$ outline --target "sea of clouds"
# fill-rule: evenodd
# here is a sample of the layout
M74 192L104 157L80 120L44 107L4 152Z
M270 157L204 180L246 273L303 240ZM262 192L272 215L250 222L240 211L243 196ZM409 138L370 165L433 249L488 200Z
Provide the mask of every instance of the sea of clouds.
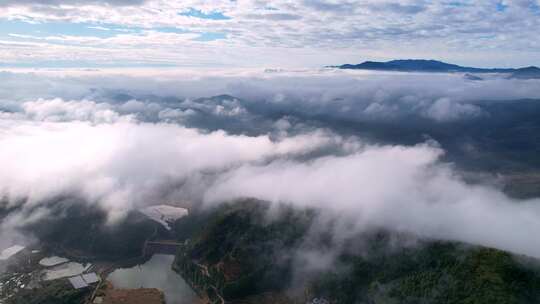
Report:
M473 102L484 100L517 100L525 98L540 98L540 86L538 80L517 80L488 75L484 81L471 81L458 74L416 74L349 72L329 70L267 73L247 71L226 74L212 73L118 73L93 71L36 73L4 72L0 74L0 194L4 208L15 208L0 223L0 238L4 247L14 240L17 229L48 215L48 210L42 203L67 195L107 210L111 224L133 209L148 205L188 201L192 204L210 205L245 197L320 209L347 219L350 234L373 228L382 228L436 239L453 240L494 247L540 258L540 247L531 233L540 229L540 199L518 200L510 198L493 184L467 184L452 164L440 161L445 151L431 138L409 146L375 142L356 135L342 134L339 129L339 121L359 122L380 120L421 119L435 123L480 118L486 114ZM314 121L322 113L332 118L337 128L322 127Z

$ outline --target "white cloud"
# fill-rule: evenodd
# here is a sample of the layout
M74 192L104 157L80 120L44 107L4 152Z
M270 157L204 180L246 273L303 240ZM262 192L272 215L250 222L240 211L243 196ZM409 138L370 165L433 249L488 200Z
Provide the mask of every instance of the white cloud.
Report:
M98 5L115 7L116 6L136 6L144 4L148 0L4 0L0 3L0 7L7 7L11 6L18 7L24 7L28 5L41 6L54 6L89 5Z
M139 117L166 118L172 121L196 116L200 112L225 119L237 117L239 123L242 119L254 117L251 111L284 113L317 114L348 120L383 119L398 119L405 115L414 115L440 122L476 118L485 114L474 102L494 100L514 100L540 97L540 88L537 80L506 79L502 77L487 77L482 81L469 81L459 74L437 74L377 73L336 70L319 70L285 71L278 73L266 73L255 70L217 70L209 73L193 70L173 70L169 72L145 70L130 70L114 71L70 71L27 73L0 73L0 80L4 85L0 90L0 109L15 111L21 110L20 103L29 100L53 100L59 97L63 100L87 100L86 105L100 107L102 116L107 109L123 114L132 114ZM174 105L167 105L145 99L155 94L160 97L173 96L179 99ZM140 99L120 103L110 99L119 93L126 93ZM200 97L208 96L227 94L234 96L218 102L210 100L193 102ZM52 104L47 102L42 106L69 108L69 104L58 100ZM27 106L37 107L39 103L34 103ZM80 108L78 115L85 115Z
M442 98L437 100L427 108L425 112L425 116L440 122L444 122L462 119L470 118L474 118L479 116L483 114L482 110L478 106L467 104L463 104L455 102L450 99L446 98Z
M288 66L320 66L373 59L386 59L394 57L434 57L466 64L497 65L526 65L539 60L538 51L540 47L534 38L539 24L538 11L531 1L507 1L508 9L498 12L496 1L470 2L462 5L445 1L426 2L422 0L408 1L379 0L347 1L274 1L270 4L259 1L167 1L161 0L137 1L136 5L113 5L134 3L129 1L79 1L75 4L64 1L46 1L28 0L24 2L10 0L0 13L0 18L7 20L23 20L29 22L61 22L91 24L100 27L104 24L125 28L154 29L173 28L193 34L173 34L166 31L152 37L133 38L137 43L126 46L130 53L137 53L139 60L146 64L164 62L175 65L210 66L222 65L235 66L283 65ZM97 48L95 56L88 52L86 58L95 63L106 64L106 57L132 64L124 54L116 51L115 38L88 39L81 34L78 41L74 38L46 42L44 48L33 47L33 52L38 52L38 57L15 51L7 45L0 48L10 62L37 62L60 58L74 61L81 60L84 56L72 58L73 53L83 53L79 46L68 44L83 42ZM203 43L185 38L198 33L223 33L228 39ZM230 18L225 20L214 20L179 14L193 9L209 14L218 12ZM29 43L34 41L20 37L21 41L10 39L12 43L24 41ZM210 49L219 47L219 59ZM184 58L177 53L188 54Z
M121 212L134 205L147 204L149 197L167 196L162 187L188 178L192 175L223 170L242 163L260 161L275 157L284 157L288 155L301 155L328 146L340 145L345 142L332 134L318 132L272 140L266 135L250 137L229 135L222 131L206 133L176 125L161 123L154 124L136 122L129 116L123 116L103 106L88 101L74 102L63 102L59 100L40 101L23 103L23 112L9 114L5 112L0 118L0 144L3 148L0 152L0 165L3 169L0 175L0 191L11 203L17 203L21 199L28 199L29 205L38 204L62 194L80 196L90 202L97 203L115 212Z
M361 231L375 227L407 232L430 238L459 241L499 248L533 256L540 257L540 248L537 243L531 240L530 231L540 230L540 200L518 201L510 199L498 190L487 186L469 186L448 167L436 161L442 152L437 148L424 145L411 147L391 146L366 146L365 150L342 157L323 157L310 162L284 161L279 160L266 165L246 165L225 174L206 194L206 202L213 202L244 197L253 197L274 202L289 202L296 206L322 208L327 214L339 214L343 221L347 221L347 229L336 231L336 235L345 238Z
M393 115L430 115L434 122L477 117L476 108L469 103L475 100L533 98L540 97L539 87L535 81L490 78L477 82L467 81L460 75L362 73L330 70L274 73L270 74L248 71L202 74L189 71L142 75L133 69L130 76L90 71L61 72L59 77L51 70L48 75L1 73L0 77L5 85L0 92L0 196L7 198L10 204L27 203L27 207L36 206L59 195L73 195L108 209L112 218L136 206L201 199L208 203L249 196L276 202L285 201L300 206L320 207L329 214L339 214L357 225L349 233L372 227L383 227L435 238L456 240L491 246L540 257L540 248L529 233L540 228L539 200L512 200L495 187L468 184L448 165L438 160L444 151L432 145L400 146L366 144L361 139L345 137L328 130L317 129L294 113L326 114L337 120L357 119L368 108L371 115L388 112ZM211 123L221 119L230 119L238 124L245 115L251 118L253 109L260 111L255 124L261 129L253 135L241 128L237 134L185 127L184 121L203 111ZM197 100L154 96L156 94L193 97L226 93L245 98L241 101L232 97ZM268 123L263 114L271 110L283 114ZM4 232L18 225L15 217L1 226ZM135 95L135 99L127 95L120 101L113 97L120 92ZM40 209L39 217L47 210ZM376 119L389 119L383 115Z
M112 123L120 120L120 115L112 110L110 106L102 103L98 104L94 102L86 100L78 101L71 101L65 102L61 99L45 100L41 99L34 102L27 102L22 105L25 116L33 120L44 121L72 121L74 120L89 121L96 123ZM125 119L129 119L129 117L125 117Z

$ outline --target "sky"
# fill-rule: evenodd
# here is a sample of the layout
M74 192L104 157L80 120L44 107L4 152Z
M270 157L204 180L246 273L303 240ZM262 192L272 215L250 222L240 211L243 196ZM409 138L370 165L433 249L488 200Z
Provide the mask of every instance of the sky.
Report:
M510 67L540 65L540 43L537 32L540 27L540 0L448 0L440 1L418 0L300 0L296 1L222 0L208 1L186 0L0 0L0 67L51 68L76 67L155 67L159 68L182 67L226 68L234 67L283 68L318 67L347 63L357 63L367 60L385 60L405 58L437 59L459 64L482 67Z

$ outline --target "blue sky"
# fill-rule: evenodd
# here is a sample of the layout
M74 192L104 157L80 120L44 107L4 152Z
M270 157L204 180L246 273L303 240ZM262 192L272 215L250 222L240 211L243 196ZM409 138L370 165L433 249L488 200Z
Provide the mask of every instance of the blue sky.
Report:
M240 1L218 0L212 2L195 0L177 1L153 0L7 0L0 3L0 66L49 66L145 66L314 67L344 63L354 63L366 60L385 60L399 58L430 58L477 66L513 66L540 65L540 44L536 34L540 26L540 0L435 1L421 0L311 0L262 2L255 0Z
M186 10L178 13L180 14L178 15L192 17L203 19L214 20L227 20L231 19L230 17L226 16L221 12L217 11L204 12L198 9L196 9L191 7Z

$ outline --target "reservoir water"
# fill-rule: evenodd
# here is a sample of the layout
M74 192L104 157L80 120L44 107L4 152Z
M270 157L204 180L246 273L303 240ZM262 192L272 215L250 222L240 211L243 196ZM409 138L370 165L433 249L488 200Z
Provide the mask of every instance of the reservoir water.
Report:
M157 288L164 292L167 304L190 304L197 301L197 296L180 275L171 270L171 266L175 256L167 255L154 255L148 262L142 265L126 269L117 269L109 275L108 280L111 281L115 288Z

